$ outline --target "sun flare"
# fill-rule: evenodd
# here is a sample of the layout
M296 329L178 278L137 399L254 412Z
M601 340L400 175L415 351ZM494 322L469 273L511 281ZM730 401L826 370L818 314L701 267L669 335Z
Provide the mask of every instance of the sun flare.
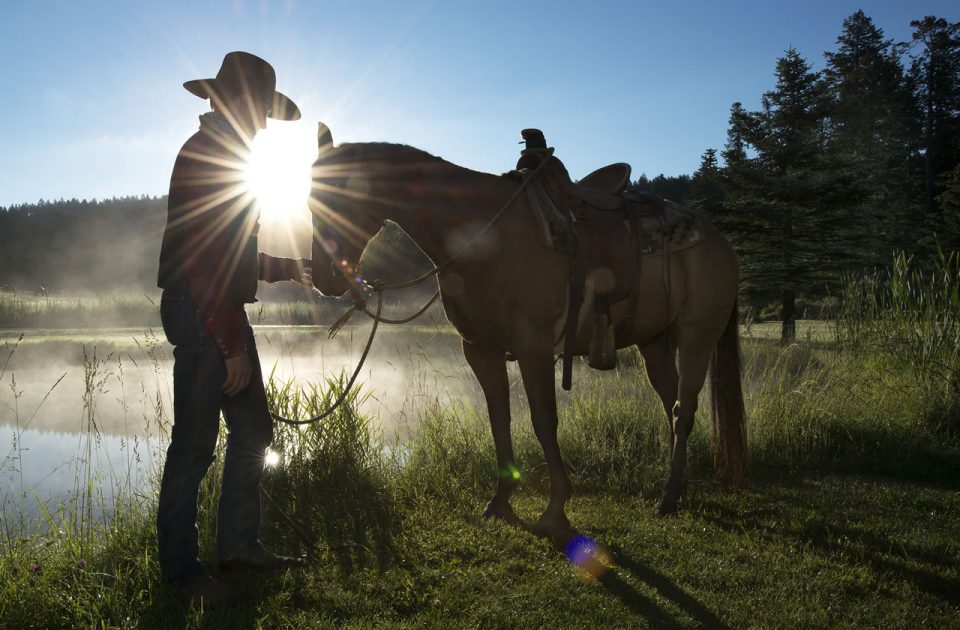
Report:
M265 453L264 460L264 465L267 467L272 467L277 466L280 462L280 455L276 452L268 449Z
M295 213L305 208L310 190L310 173L311 165L316 156L316 137L307 130L307 125L287 122L275 123L271 121L266 129L257 134L253 142L246 173L247 185L259 202L262 219L266 222L289 218Z

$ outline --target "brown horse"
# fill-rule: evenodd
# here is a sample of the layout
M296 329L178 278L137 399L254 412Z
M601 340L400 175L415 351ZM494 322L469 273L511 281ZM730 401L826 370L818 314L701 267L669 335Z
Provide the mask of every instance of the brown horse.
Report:
M564 510L572 491L557 441L558 418L555 385L555 357L567 316L570 260L541 243L541 231L525 194L516 195L500 218L489 223L520 186L518 179L472 171L408 146L382 143L331 144L327 134L314 167L311 211L315 216L314 283L321 292L337 296L349 288L342 272L353 268L365 245L388 220L398 223L437 266L455 259L437 275L446 316L461 336L463 351L485 394L500 473L497 488L483 514L517 522L509 501L515 485L506 353L516 358L529 402L534 430L543 448L550 475L550 501L534 530L560 541L572 532ZM650 381L662 401L673 437L670 471L657 513L673 514L686 483L687 441L708 369L711 365L715 463L720 480L736 486L745 480L745 436L737 325L738 263L731 246L714 227L703 221L704 239L699 245L665 255L644 257L633 297L610 306L610 317L617 325L616 345L620 348L636 345L642 354ZM593 292L588 284L576 339L577 355L587 354L591 325L588 314Z

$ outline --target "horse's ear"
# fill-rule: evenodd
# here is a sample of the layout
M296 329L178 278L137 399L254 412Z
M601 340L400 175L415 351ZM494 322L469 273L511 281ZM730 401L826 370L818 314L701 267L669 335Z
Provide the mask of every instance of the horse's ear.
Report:
M333 148L333 143L332 134L328 126L322 122L318 122L317 140L318 142L318 155L321 155Z

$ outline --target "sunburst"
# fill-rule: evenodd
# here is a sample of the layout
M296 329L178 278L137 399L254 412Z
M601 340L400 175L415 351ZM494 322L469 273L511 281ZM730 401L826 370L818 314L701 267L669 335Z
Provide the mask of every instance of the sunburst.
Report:
M296 123L271 121L266 129L258 133L253 141L246 170L247 187L258 200L262 220L266 223L278 221L289 221L294 215L305 211L310 188L310 168L316 154L316 138L305 125Z

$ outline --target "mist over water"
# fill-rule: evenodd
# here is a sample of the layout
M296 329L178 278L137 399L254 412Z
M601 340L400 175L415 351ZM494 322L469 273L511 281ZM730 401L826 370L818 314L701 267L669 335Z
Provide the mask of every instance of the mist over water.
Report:
M103 505L112 505L113 497L147 488L160 469L172 419L172 347L149 330L119 329L107 331L41 331L28 333L18 342L19 333L0 333L0 489L3 518L37 516L40 502L55 512L60 502L76 500L79 487L91 479ZM482 404L482 394L462 355L459 337L446 325L395 328L381 327L357 381L366 397L360 409L381 431L387 444L409 437L422 410L434 405ZM258 349L265 377L306 387L312 384L325 387L325 379L353 373L368 337L369 325L344 328L334 339L327 339L327 330L316 327L255 326Z

